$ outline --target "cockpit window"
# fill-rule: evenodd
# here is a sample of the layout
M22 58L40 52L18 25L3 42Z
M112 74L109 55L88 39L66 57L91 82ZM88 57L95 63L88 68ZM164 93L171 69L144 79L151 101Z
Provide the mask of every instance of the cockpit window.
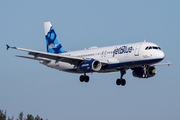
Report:
M158 49L158 47L154 47L153 45L153 49Z
M149 48L147 47L144 49L147 50Z
M161 48L156 46L148 46L144 49L147 50L153 49L157 50L161 50Z

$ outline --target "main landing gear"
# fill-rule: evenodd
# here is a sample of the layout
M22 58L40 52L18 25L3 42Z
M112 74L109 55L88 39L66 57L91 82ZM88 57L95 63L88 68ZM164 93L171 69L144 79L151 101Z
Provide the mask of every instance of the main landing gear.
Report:
M120 71L121 75L120 79L118 79L117 78L116 83L119 87L119 85L125 86L126 82L125 78L124 80L123 77L126 73L126 70L122 70ZM89 82L89 76L85 75L87 74L85 72L83 76L82 74L79 79L80 79L81 82L87 82L85 83Z
M86 76L86 73L83 73L85 74L80 76L80 81L83 82L85 81L86 83L89 82L89 76Z
M117 78L116 83L119 87L119 85L125 86L126 82L126 80L122 78L125 73L126 75L126 71L124 70L122 70L120 71L121 75L120 79L118 79Z

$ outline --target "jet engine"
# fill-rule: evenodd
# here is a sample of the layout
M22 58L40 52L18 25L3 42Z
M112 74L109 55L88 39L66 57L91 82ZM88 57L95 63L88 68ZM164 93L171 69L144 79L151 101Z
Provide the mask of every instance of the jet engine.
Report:
M147 78L155 76L156 72L156 68L154 66L150 66L146 68L146 72L145 73L143 68L138 68L134 69L132 73L134 77L143 78Z
M93 72L98 71L100 70L102 66L101 62L98 61L93 59L94 60L91 60L81 63L78 67L79 70L85 72L90 72L95 71Z

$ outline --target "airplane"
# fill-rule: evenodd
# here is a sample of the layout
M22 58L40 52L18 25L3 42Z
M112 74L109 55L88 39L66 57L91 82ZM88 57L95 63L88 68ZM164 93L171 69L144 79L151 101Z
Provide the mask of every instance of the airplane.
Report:
M168 61L167 63L159 63L164 59L165 55L159 46L153 43L144 41L142 42L127 44L111 46L98 48L99 47L94 46L87 49L74 51L65 51L59 41L52 25L50 22L45 22L44 25L47 52L44 52L27 49L16 47L12 47L6 44L7 50L10 48L28 52L29 56L30 55L34 57L16 55L16 57L27 58L27 59L38 60L42 64L48 67L56 69L62 71L73 73L77 73L82 74L79 79L82 82L89 82L89 77L86 73L101 73L116 72L120 72L120 78L117 79L116 82L117 85L125 86L126 81L123 77L128 69L132 69L132 76L139 78L148 78L152 77L156 75L156 70L155 66L160 65L171 65L172 63Z

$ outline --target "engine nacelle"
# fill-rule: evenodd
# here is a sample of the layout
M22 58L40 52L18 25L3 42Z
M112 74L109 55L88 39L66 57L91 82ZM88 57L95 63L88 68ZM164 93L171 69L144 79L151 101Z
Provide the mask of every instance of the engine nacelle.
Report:
M154 66L150 66L147 70L147 73L148 77L152 77L156 75L156 68Z
M99 71L100 70L102 66L101 62L100 62L96 60L90 60L88 61L87 61L83 63L81 63L78 67L79 70L81 71L88 72L95 71Z
M146 69L146 74L144 77L144 72L143 68L137 68L132 72L134 73L132 73L134 77L143 78L147 78L152 77L156 75L156 68L153 66L151 66Z

